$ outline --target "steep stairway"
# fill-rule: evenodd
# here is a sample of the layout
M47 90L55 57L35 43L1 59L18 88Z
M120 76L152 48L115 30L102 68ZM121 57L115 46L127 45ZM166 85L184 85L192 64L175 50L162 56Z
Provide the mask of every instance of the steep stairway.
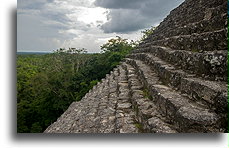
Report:
M136 133L139 131L136 125L137 123L134 117L134 113L132 109L132 105L130 101L128 84L126 72L120 65L119 67L114 69L110 74L106 76L106 79L103 79L101 83L97 84L91 91L87 93L81 101L72 103L64 114L54 123L48 128L47 128L45 132L53 133Z
M216 0L212 1L204 0L187 0L172 12L165 19L156 29L153 34L146 39L130 54L112 71L104 79L85 95L81 101L72 103L63 115L54 123L45 130L45 133L200 133L211 133L228 132L228 81L227 36L227 0Z

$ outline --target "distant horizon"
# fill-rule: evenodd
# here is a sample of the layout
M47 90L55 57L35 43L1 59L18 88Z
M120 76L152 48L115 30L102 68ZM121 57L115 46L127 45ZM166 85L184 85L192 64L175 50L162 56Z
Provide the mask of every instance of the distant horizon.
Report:
M17 53L20 52L42 52L46 53L46 52L50 53L54 51L17 51Z
M17 51L17 53L54 53L54 51ZM88 54L95 53L101 53L99 52L87 52Z

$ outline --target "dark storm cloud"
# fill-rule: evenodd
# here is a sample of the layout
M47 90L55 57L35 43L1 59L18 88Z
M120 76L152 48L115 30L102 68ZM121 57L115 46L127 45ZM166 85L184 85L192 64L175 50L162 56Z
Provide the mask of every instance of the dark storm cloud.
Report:
M55 0L19 0L18 5L18 14L21 15L25 14L28 15L36 15L42 20L41 16L42 17L44 18L42 19L54 20L58 22L68 22L69 20L65 15L63 12L61 12L50 10L46 8L48 4L54 3L52 2ZM36 13L33 13L34 12Z
M100 45L104 43L106 38L111 38L115 31L115 35L125 35L126 38L139 39L136 37L140 37L140 33L138 34L133 31L142 30L158 24L168 13L168 12L180 4L184 0L109 0L95 0L94 4L92 3L94 0L18 0L17 15L17 49L23 51L49 51L61 47L68 47L70 46L90 48L92 51L99 50ZM99 10L104 10L103 17L107 14L108 21L102 20L99 18L95 21L91 13L91 12ZM87 44L88 40L90 40L92 44ZM97 7L102 7L107 9L101 9ZM96 21L95 25L91 22Z
M110 13L108 15L109 21L101 26L101 29L106 33L118 32L123 33L135 31L155 25L162 21L165 16L173 9L183 2L185 0L96 0L94 5L99 6L105 8L110 9Z
M45 5L43 4L51 3L54 1L52 0L18 0L18 8L21 9L40 9Z
M110 9L117 9L124 8L133 9L138 8L140 4L145 2L146 1L148 0L96 0L95 3L96 6L98 6Z
M119 9L115 9L110 12L109 16L111 19L111 20L101 26L101 29L106 33L118 32L122 32L124 33L134 31L143 28L147 27L148 24L146 23L142 23L146 21L147 17L143 16L139 10Z
M88 28L84 23L70 20L65 14L71 13L71 10L63 9L60 5L56 4L53 0L18 0L17 15L17 40L18 42L17 46L18 50L33 50L37 51L54 49L59 47L61 43L65 41L73 38L77 36L77 35L70 33L65 33L66 31L75 27L82 30L87 30Z

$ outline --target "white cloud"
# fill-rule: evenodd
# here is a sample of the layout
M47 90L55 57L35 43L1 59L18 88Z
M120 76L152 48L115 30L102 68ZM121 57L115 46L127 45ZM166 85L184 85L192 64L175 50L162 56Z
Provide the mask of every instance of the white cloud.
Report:
M108 11L106 9L97 7L98 8L84 8L84 9L81 14L78 18L78 20L83 22L87 24L91 24L98 25L97 22L105 23L107 22L107 18L105 13Z
M105 43L109 39L118 36L132 40L136 40L141 37L139 29L143 29L152 25L156 22L145 20L157 20L158 25L158 20L164 18L160 16L152 18L149 14L152 12L161 14L161 13L146 6L143 2L149 2L149 0L138 1L138 0L123 1L119 0L46 0L18 0L18 34L17 32L18 42L17 47L19 51L51 51L61 47L69 48L67 47L86 48L90 52L100 52L100 46ZM101 7L94 5L100 1ZM154 1L159 3L158 0ZM168 5L167 5L169 7L173 7ZM113 33L118 32L120 33Z

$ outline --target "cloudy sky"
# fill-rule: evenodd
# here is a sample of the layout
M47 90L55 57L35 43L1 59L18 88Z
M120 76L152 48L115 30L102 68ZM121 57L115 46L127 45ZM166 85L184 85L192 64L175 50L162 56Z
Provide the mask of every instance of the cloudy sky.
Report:
M139 39L141 35L141 31L152 26L156 26L168 15L171 10L180 4L185 0L18 0L17 15L17 51L52 51L59 48L67 48L71 47L80 48L86 48L90 52L100 52L100 46L105 43L109 39L115 37L117 35L130 40L135 40Z

